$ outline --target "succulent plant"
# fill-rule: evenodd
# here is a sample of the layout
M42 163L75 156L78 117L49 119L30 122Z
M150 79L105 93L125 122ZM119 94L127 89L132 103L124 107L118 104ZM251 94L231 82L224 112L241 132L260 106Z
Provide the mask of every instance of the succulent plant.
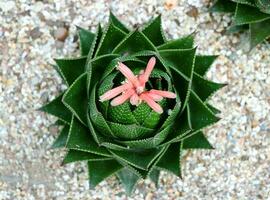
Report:
M237 32L247 30L249 31L250 49L254 48L257 45L262 42L270 36L270 0L217 0L211 9L211 11L216 12L224 12L233 13L234 15L233 23L231 27L227 32Z
M80 57L72 58L55 59L56 63L55 68L68 87L63 93L40 109L58 118L57 124L63 126L62 130L52 147L64 147L68 150L62 164L78 161L88 161L90 187L94 187L109 176L116 175L129 195L139 179L149 178L157 184L160 171L164 170L181 177L181 159L185 149L213 149L203 133L202 129L220 120L216 115L219 111L208 103L209 97L225 85L212 82L203 78L217 56L208 56L196 55L196 50L193 46L194 39L193 35L173 40L167 40L163 33L160 16L156 17L143 27L131 31L110 12L109 24L103 30L100 25L95 34L82 28L77 28L80 41Z

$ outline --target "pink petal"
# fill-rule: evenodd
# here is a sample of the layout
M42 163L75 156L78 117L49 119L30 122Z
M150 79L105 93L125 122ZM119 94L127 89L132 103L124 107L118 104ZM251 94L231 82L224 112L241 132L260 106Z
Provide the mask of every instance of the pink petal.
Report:
M129 81L137 87L139 86L139 82L137 78L133 73L127 66L122 63L119 63L119 66L118 64L117 68L128 80Z
M150 107L156 112L160 114L164 112L163 111L162 107L158 104L146 93L142 93L140 96L140 98L146 102L149 106Z
M111 105L113 106L117 106L122 104L132 96L135 92L135 90L133 89L128 89L126 92L119 96L115 98L111 101Z
M176 94L172 92L166 91L164 91L152 89L151 91L150 89L150 93L154 94L167 98L176 98Z
M126 90L132 87L132 84L128 83L126 83L122 85L112 89L108 91L101 96L100 95L100 100L101 102L112 99L113 98Z
M130 97L130 103L133 105L137 105L135 106L139 105L140 101L140 100L139 96L135 93Z
M149 92L147 92L147 95L150 97L155 101L160 101L164 98L162 96Z
M156 58L155 57L151 57L150 60L149 60L146 68L144 74L142 74L141 82L142 81L144 83L146 83L148 80L152 71L154 68L156 62Z

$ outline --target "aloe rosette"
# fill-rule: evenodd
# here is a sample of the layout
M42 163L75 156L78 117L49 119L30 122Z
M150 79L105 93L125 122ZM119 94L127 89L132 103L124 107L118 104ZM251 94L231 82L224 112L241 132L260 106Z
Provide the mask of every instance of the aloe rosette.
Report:
M250 49L254 48L256 46L262 42L266 39L270 37L270 0L217 0L211 9L211 11L215 12L219 12L232 13L234 16L232 25L228 32L233 32L231 33L248 30L249 31Z
M77 28L80 41L80 57L64 59L56 59L55 68L69 88L45 106L40 109L59 118L57 123L63 127L60 134L54 143L53 147L64 147L68 150L63 161L64 164L79 161L88 161L90 187L94 187L109 176L116 175L129 195L140 178L149 178L157 184L160 171L164 170L181 177L181 159L185 149L212 149L211 145L203 134L202 129L220 120L216 115L219 111L207 102L210 96L225 85L212 82L204 78L205 74L216 58L216 56L208 56L196 55L196 50L193 46L193 35L173 40L167 40L163 33L160 16L156 17L143 27L131 31L124 25L111 13L108 25L103 29L99 26L95 34L82 28Z

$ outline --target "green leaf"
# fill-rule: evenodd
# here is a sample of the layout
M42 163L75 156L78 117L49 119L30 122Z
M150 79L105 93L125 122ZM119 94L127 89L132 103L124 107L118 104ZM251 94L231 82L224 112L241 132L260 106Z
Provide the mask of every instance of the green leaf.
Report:
M164 61L165 65L166 65L178 72L179 74L180 75L184 77L189 78L192 76L194 65L195 56L196 48L192 48L194 49L176 50L177 49L169 50L160 50L159 53L162 58Z
M163 60L164 64L168 66L176 73L172 73L173 81L175 84L175 88L180 97L182 104L182 112L185 107L186 107L189 97L189 95L192 83L194 66L195 62L195 56L196 48L192 49L182 50L163 50L159 51L160 54Z
M193 47L194 41L194 34L191 34L182 38L177 39L168 41L164 44L159 46L158 49L158 50L175 49L191 49Z
M216 115L217 114L221 113L221 111L211 105L207 103L208 104L206 104L208 108L212 111L212 113Z
M268 0L255 0L256 5L261 11L265 13L270 14L270 1Z
M256 45L260 43L267 38L270 37L270 20L267 20L262 22L250 24L250 47L251 49L256 46Z
M260 12L259 9L251 6L240 4L238 4L236 10L234 20L234 25L238 25L254 23L260 22L266 20L270 18L270 15Z
M213 94L218 90L225 86L227 84L221 84L213 82L210 81L205 79L199 75L195 73L193 79L192 85L192 89L200 98L203 102L205 101Z
M151 108L145 103L143 102L133 110L133 116L137 119L135 120L139 122L138 123L142 124L147 117L151 111Z
M137 30L136 30L132 32L131 32L117 45L113 51L113 53L115 53L125 55L129 55L136 52L146 50L151 50L155 51L156 50L154 45L151 42L144 34Z
M124 124L133 124L137 122L135 118L132 114L132 113L129 103L130 105L129 101L126 102L118 106L109 106L108 111L108 119L113 122Z
M70 111L65 106L62 102L63 93L47 104L40 108L38 109L41 111L46 112L59 118L64 121L68 123L70 123L72 115Z
M211 145L207 139L201 131L199 131L199 132L185 139L184 138L183 145L183 149L213 149L212 145Z
M197 130L201 129L207 126L211 125L216 122L220 119L216 117L200 99L193 91L192 93L191 91L189 100L188 105L189 110L188 115L192 128L192 129Z
M80 75L84 73L86 61L86 56L83 56L78 58L73 58L65 59L67 58L61 59L55 59L55 61L58 67L59 72L61 73L64 80L68 85L71 85Z
M129 125L120 124L112 122L108 122L109 126L116 137L120 139L128 139L126 140L135 139L139 139L144 138L150 136L153 132L155 130L147 128L134 124L127 124Z
M73 117L69 132L68 141L66 147L70 149L82 151L91 153L99 155L104 156L110 157L111 156L106 149L106 148L98 146L95 142L90 133L89 129L82 124L76 119L78 118Z
M150 179L154 182L157 187L158 185L158 184L160 172L159 170L154 168L149 175Z
M139 140L121 141L121 143L126 145L131 148L132 148L141 149L139 148L145 149L149 149L157 147L157 146L163 142L170 133L172 130L172 125L170 125L159 131L152 137L144 139Z
M70 129L69 125L64 125L64 126L61 131L59 135L51 147L52 148L58 148L65 147L65 144L66 146L69 131L69 127Z
M76 80L68 89L65 93L62 100L65 106L69 108L69 109L80 121L86 125L87 123L87 111L88 107L86 85L86 72L76 79Z
M99 44L101 40L103 33L100 23L98 25L97 31L96 29L95 39L93 44L90 49L88 56L88 61L89 61L93 58L95 57L97 50L99 46Z
M205 75L218 56L214 56L210 55L205 56L199 55L200 56L196 56L194 70L196 73L202 76L206 76Z
M249 5L250 6L254 6L255 8L255 0L232 0L233 2L241 4Z
M245 25L234 26L230 26L226 32L226 34L232 34L237 33L248 30L249 28L249 24L243 24Z
M115 136L114 134L108 125L107 122L101 112L99 112L99 111L96 104L96 84L93 88L89 101L90 118L95 126L99 132L106 136L110 137L114 137Z
M95 84L103 80L102 78L101 78L110 64L118 55L114 54L108 54L106 55L105 55L97 57L89 62L89 67L87 73L87 91L90 95L91 91L91 90Z
M228 12L233 13L235 11L236 7L236 3L232 2L228 0L217 0L216 2L210 9L211 12Z
M144 27L142 31L145 36L156 46L163 44L165 41L164 33L163 32L161 19L161 15L158 15L157 17L152 20Z
M122 169L123 166L116 161L114 160L104 160L102 161L89 161L88 164L89 178L90 182L89 184L92 189L102 181L110 176L111 176L121 169Z
M181 144L179 143L173 143L175 144L171 144L162 157L156 165L158 168L163 169L176 175L177 176L181 176L180 161L180 150Z
M127 168L123 168L122 170L117 173L118 178L120 179L121 183L125 189L126 193L130 196L134 189L134 188L140 177L139 176L128 169Z
M110 54L113 50L125 36L126 34L118 28L112 23L109 23L108 27L106 29L104 33L103 31L102 37L99 44L97 51L95 55L96 56L107 54Z
M121 151L109 150L115 157L116 158L122 161L135 167L143 170L147 170L150 166L155 160L163 151L163 148L158 148L160 149L152 149L140 151Z
M95 34L87 30L80 27L78 27L78 33L80 41L80 47L81 55L83 56L87 56L93 43L95 40Z
M96 161L111 160L112 158L102 156L87 152L75 150L69 150L67 154L66 153L65 157L63 161L63 164L71 163L72 162L83 161L87 160L88 161Z
M117 72L116 72L109 74L102 82L99 87L98 90L98 97L99 97L108 91L113 88L114 84L113 80L114 80L117 74ZM100 102L98 103L100 107L102 113L105 119L106 117L107 119L108 109L110 105L109 101L104 101L106 102ZM118 115L117 116L118 118Z
M110 13L109 20L118 28L124 32L127 33L129 32L129 29L115 16L110 10Z

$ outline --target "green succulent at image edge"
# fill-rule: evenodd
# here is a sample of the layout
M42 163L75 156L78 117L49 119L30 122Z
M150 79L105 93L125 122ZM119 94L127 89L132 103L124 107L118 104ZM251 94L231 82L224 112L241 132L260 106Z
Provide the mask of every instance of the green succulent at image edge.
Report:
M254 48L256 46L262 42L270 36L270 0L217 0L213 6L211 7L210 11L215 12L219 12L232 13L234 16L232 25L228 31L232 33L248 30L249 31L250 49Z
M212 94L225 85L216 83L204 79L205 74L218 56L211 56L196 55L196 48L193 47L194 39L193 35L173 40L166 40L161 25L161 16L157 17L140 29L130 30L117 19L111 12L109 22L103 30L100 25L95 34L78 26L78 33L80 41L80 57L72 58L55 59L56 63L54 67L68 87L63 93L43 107L40 110L56 116L59 120L55 123L63 127L58 137L52 146L54 148L64 147L68 150L63 161L63 164L79 161L87 161L89 170L89 182L91 189L108 177L116 175L129 195L140 178L150 178L154 183L158 183L159 174L161 170L167 171L181 177L181 160L184 150L191 149L209 149L213 148L204 135L202 129L217 122L219 118L215 115L220 112L207 102ZM99 96L122 81L121 76L115 69L117 63L122 62L131 68L134 72L145 66L149 58L154 56L157 60L156 68L150 78L150 83L162 89L171 90L177 94L177 99L166 99L159 103L165 112L161 114L156 113L144 103L136 107L127 102L121 105L113 107L108 102L99 102Z

